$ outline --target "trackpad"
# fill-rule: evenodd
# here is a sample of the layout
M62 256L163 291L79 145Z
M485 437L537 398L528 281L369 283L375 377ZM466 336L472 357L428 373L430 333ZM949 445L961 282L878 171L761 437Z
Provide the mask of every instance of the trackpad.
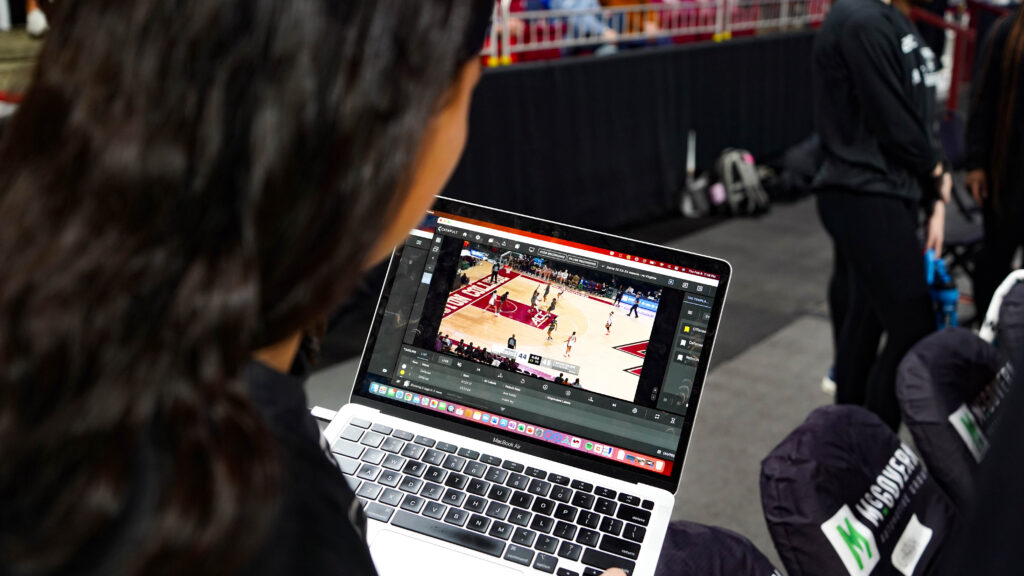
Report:
M379 576L451 576L455 574L485 574L489 576L518 576L523 573L508 566L485 560L446 548L447 544L440 541L430 542L383 529L374 539L370 549Z

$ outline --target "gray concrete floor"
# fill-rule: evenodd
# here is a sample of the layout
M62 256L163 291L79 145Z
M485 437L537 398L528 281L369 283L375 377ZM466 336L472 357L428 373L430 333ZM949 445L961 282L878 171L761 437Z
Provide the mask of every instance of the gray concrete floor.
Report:
M818 222L813 199L778 207L759 219L738 219L665 244L724 258L733 264L734 276L725 307L724 317L686 461L674 517L728 528L749 537L776 565L781 567L763 520L758 483L761 459L815 408L832 400L820 391L820 380L831 363L832 347L825 302L826 284L832 266L830 241ZM358 360L354 359L317 373L306 385L311 404L335 409L348 399Z

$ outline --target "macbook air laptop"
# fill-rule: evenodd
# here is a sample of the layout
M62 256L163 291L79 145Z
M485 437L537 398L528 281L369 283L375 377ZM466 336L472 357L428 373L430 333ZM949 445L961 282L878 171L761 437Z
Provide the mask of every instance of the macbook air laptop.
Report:
M424 221L393 254L349 403L340 410L324 432L338 462L369 519L367 540L380 575L520 574L595 575L615 566L635 575L653 575L672 510L731 274L730 264L721 260L440 197Z

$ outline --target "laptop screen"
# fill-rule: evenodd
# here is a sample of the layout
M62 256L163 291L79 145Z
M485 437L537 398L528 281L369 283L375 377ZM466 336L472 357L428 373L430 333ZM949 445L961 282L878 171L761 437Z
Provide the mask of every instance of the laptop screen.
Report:
M500 436L561 449L585 458L664 477L672 476L688 433L708 356L705 345L713 335L724 287L721 274L680 264L682 253L624 240L589 244L552 229L548 234L441 211L442 202L395 254L355 394L498 432Z

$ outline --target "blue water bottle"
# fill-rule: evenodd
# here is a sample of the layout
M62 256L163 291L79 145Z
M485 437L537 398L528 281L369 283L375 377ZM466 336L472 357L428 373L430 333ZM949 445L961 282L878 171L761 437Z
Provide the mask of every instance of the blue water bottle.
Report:
M936 256L933 250L928 250L925 255L926 279L935 308L937 326L939 330L958 325L957 308L959 297L959 292L946 268L944 260Z

